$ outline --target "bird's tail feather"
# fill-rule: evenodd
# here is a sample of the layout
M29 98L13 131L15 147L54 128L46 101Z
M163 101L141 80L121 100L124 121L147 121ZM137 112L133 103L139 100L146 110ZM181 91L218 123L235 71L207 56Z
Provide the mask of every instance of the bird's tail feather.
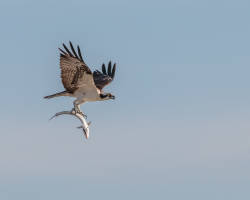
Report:
M61 92L57 93L47 96L43 97L46 99L48 99L61 96L70 96L70 93L66 91Z

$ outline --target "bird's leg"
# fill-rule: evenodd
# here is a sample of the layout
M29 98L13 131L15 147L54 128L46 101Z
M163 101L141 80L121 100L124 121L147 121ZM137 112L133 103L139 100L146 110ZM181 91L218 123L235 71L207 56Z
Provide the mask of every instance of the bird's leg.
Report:
M85 119L87 119L87 115L84 114L80 109L80 104L77 103L77 99L75 102L74 100L74 108L72 110L72 114L73 112L81 114Z
M70 111L74 114L77 113L81 115L86 119L87 119L87 115L86 115L80 110L78 106L76 107L75 107Z

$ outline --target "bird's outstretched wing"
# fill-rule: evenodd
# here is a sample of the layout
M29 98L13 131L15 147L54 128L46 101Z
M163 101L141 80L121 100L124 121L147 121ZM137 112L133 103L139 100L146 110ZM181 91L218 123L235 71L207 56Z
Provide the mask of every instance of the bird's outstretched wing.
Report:
M78 55L76 52L71 42L69 42L71 50L72 51L69 50L65 44L63 44L64 49L63 51L60 47L59 50L61 51L60 55L60 59L61 77L64 88L69 92L73 93L76 90L81 87L95 87L95 85L93 79L93 75L90 69L85 63L82 57L80 48L77 46Z
M95 70L93 74L94 82L97 88L101 90L107 85L113 81L115 74L116 68L116 64L112 64L114 65L112 66L111 60L108 65L107 69L107 71L104 63L102 66L102 72L98 71L100 70Z

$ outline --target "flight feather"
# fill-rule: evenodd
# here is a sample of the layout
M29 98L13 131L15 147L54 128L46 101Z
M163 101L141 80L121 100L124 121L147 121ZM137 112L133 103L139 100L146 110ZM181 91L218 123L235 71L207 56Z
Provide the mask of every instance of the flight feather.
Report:
M60 59L61 76L62 82L64 87L67 91L72 93L80 87L86 85L88 81L89 82L93 85L94 84L93 79L93 77L91 81L92 73L90 69L85 63L82 58L81 52L79 46L78 49L78 55L76 52L71 42L70 43L71 51L69 50L65 44L63 44L64 50L63 50L59 48L60 52L61 50ZM89 76L88 78L84 78L85 76Z

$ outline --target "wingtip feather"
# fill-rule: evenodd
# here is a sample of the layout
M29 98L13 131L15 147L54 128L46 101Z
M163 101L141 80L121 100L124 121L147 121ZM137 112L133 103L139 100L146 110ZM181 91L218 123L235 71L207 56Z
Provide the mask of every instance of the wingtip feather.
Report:
M64 48L69 55L73 57L72 53L71 53L65 44L64 43L62 44Z
M84 63L81 52L79 45L77 45L78 53L79 56L81 61Z
M116 63L114 63L111 75L112 80L113 79L115 75L116 69Z
M79 58L76 52L75 51L75 50L71 41L69 41L70 46L73 53L75 57L75 58L79 59Z
M103 74L107 75L105 64L103 62L102 66L102 70Z
M109 61L108 66L108 75L111 76L111 69L112 65L111 61Z

